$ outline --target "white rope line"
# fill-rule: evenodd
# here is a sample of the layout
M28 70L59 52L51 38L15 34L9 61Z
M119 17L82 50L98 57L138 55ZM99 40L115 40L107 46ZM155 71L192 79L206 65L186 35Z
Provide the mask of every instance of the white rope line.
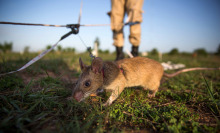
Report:
M20 25L35 26L40 26L55 27L66 27L69 25L59 25L47 24L43 24L29 23L12 22L9 22L1 21L0 24L5 24L16 25ZM136 22L126 22L128 23L114 24L79 24L79 26L87 27L91 27L106 26L110 26L112 25L117 26L121 26L130 25L139 24ZM79 21L80 23L80 18Z
M9 22L1 21L0 24L5 24L18 25L22 25L35 26L42 26L55 27L66 27L66 25L58 25L46 24L42 24L28 23L23 23L13 22Z
M19 69L15 71L13 71L6 73L0 74L0 76L2 76L10 74L17 72L18 72L25 69L40 59L52 50L54 49L61 40L58 41L58 42L53 45L50 49L44 51L40 54L31 60Z

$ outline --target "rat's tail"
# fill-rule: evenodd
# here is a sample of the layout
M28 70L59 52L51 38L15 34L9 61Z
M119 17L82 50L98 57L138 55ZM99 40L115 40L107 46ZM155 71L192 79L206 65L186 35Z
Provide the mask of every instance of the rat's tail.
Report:
M201 70L220 70L220 66L219 68L204 68L196 67L198 68L193 68L183 69L171 74L164 73L163 75L166 77L171 78L180 74L181 73L192 71Z

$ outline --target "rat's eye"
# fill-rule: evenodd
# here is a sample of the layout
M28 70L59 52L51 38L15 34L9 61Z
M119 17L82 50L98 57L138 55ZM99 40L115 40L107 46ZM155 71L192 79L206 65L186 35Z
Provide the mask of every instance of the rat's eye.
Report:
M86 81L84 84L85 87L89 87L91 84L91 82L90 81Z

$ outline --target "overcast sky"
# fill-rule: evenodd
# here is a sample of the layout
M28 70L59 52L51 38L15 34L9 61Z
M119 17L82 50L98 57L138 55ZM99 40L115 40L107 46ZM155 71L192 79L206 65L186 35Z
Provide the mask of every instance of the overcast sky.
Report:
M143 8L144 12L143 16L142 31L142 37L140 47L140 51L149 51L155 48L162 52L168 52L173 48L177 48L181 51L186 51L191 52L198 48L204 48L208 51L215 51L220 43L220 0L145 0ZM20 22L29 23L56 24L61 25L77 23L80 7L81 0L0 0L0 21ZM36 51L44 49L47 45L51 45L57 42L63 34L67 33L71 29L63 28L28 26L4 25L0 24L0 43L9 42L13 42L13 51L22 51L25 46L29 46L31 51ZM111 9L111 5L110 0L83 0L83 4L81 24L110 24L110 18L106 15ZM112 39L112 32L109 26L105 26L103 27L81 27L79 34L86 44L93 47L93 43L96 37L99 37L100 41L100 48L104 50L108 49L112 51L115 50ZM74 47L79 51L85 51L86 49L77 35L72 35L59 44L63 47ZM125 49L130 50L131 46L128 40L129 32L129 27L124 27L125 39Z

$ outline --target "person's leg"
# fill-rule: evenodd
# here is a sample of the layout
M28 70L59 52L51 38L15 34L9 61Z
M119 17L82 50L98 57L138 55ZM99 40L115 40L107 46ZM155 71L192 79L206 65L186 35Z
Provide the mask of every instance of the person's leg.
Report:
M113 42L114 40L113 44L116 48L116 51L117 55L116 60L119 60L124 58L123 49L124 42L123 27L123 21L125 12L124 9L125 0L111 0L112 9L110 14L111 20L111 28L113 32Z
M134 57L138 56L138 50L141 38L141 26L140 24L136 24L131 26L130 27L130 31L129 40L132 45L132 50L131 52Z
M130 19L129 18L129 22L142 22L142 12L143 0L128 0L126 4L126 11ZM137 56L138 56L138 49L141 39L141 24L134 24L136 25L131 25L130 27L130 31L129 40L132 45L132 50L131 52L134 57Z

